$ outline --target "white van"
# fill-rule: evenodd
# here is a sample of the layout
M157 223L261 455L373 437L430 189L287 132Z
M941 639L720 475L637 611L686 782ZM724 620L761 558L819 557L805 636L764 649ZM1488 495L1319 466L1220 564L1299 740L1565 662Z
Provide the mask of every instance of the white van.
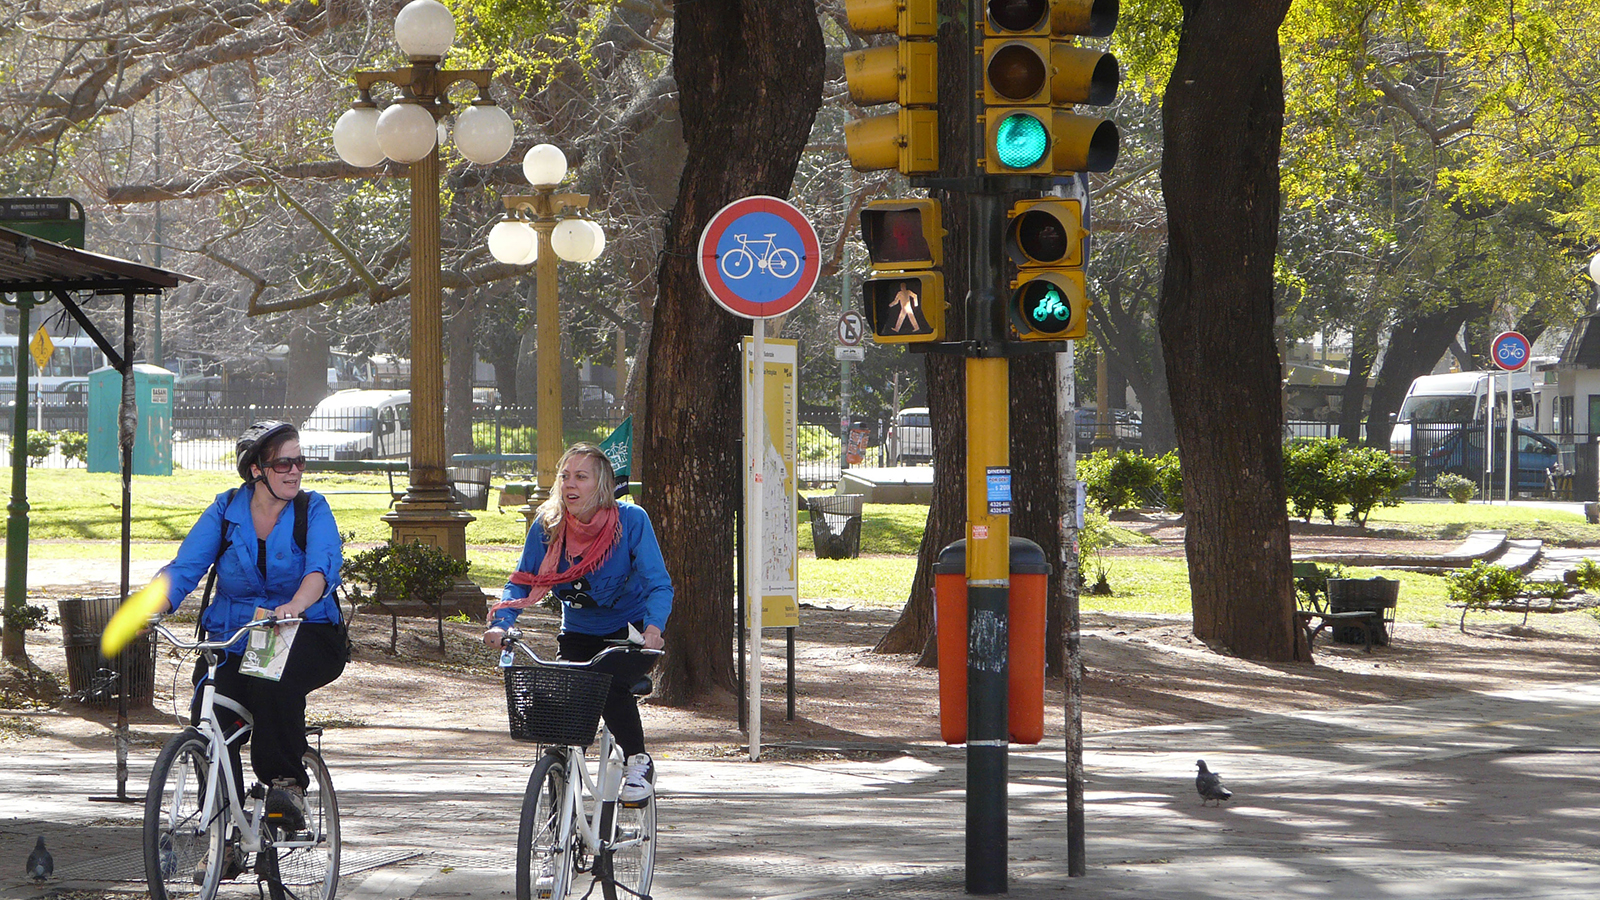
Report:
M411 448L410 391L348 389L334 393L319 403L300 430L301 453L309 460L352 460L403 457L408 456Z
M933 456L931 417L928 407L913 407L904 409L896 416L890 437L891 455L899 464L931 463Z
M1390 455L1406 460L1412 456L1414 427L1445 431L1445 426L1482 423L1487 415L1491 375L1495 394L1495 420L1503 425L1507 412L1507 372L1476 371L1422 376L1412 382L1398 412L1390 438ZM1519 426L1532 431L1536 426L1539 397L1530 373L1524 370L1510 374L1512 405Z

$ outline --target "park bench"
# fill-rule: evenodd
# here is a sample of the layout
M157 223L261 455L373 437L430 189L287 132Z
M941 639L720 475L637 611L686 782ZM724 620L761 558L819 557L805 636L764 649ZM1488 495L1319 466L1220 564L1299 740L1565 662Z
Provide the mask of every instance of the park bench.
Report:
M1315 638L1327 627L1354 629L1361 634L1366 653L1372 650L1374 629L1384 633L1386 615L1383 610L1343 610L1335 612L1330 609L1326 589L1326 580L1314 562L1293 562L1292 567L1298 605L1295 615L1298 626L1305 630L1308 649L1314 646Z
M387 492L391 498L389 505L392 506L406 495L406 486L404 482L397 488L394 480L397 473L404 474L408 473L410 464L408 460L309 460L307 469L312 472L332 472L354 474L375 472L387 475L389 486ZM367 494L376 492L365 490L324 490L318 489L318 493L327 495L336 494Z

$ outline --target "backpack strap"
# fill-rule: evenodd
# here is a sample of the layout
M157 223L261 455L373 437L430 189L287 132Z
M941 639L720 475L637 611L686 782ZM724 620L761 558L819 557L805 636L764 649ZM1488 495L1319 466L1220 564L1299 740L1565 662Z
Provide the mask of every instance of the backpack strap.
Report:
M221 538L215 560L209 570L200 608L196 620L196 633L197 639L203 638L203 616L209 604L215 582L217 565L231 543L226 512L239 489L235 488L229 490L220 502L222 510Z
M307 542L309 494L304 491L298 492L292 502L294 510L294 520L293 535L295 543L300 549L302 553L306 552Z

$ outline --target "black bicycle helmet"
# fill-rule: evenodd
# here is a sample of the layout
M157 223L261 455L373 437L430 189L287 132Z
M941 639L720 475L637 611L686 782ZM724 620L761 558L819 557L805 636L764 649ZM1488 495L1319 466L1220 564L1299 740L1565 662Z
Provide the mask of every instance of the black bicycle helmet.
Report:
M259 448L271 443L273 439L286 433L298 435L298 429L290 423L273 420L254 423L240 435L236 445L238 473L243 480L248 481L252 479L250 468L258 463Z

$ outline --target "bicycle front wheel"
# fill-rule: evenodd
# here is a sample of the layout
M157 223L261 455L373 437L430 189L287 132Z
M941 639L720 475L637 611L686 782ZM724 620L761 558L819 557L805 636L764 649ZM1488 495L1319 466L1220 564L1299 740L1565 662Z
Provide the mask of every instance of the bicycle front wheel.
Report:
M565 900L569 894L573 870L572 847L575 824L566 801L568 775L565 756L557 751L550 751L534 766L524 797L517 844L516 900Z
M656 846L656 801L653 797L646 805L640 808L628 808L619 803L605 804L613 809L606 814L615 816L615 827L609 848L611 880L602 881L605 900L614 900L648 896L652 880ZM619 894L616 886L623 888L623 893Z
M304 796L307 816L305 831L284 835L259 855L256 874L267 883L272 900L332 900L337 888L341 842L338 801L326 765L316 749L308 748L302 760L310 781Z
M189 727L167 742L153 767L145 806L143 840L144 861L147 884L152 900L167 900L172 894L196 894L197 900L213 900L219 888L225 862L224 849L227 827L220 810L209 816L205 808L206 782L209 770L206 738L197 730ZM197 866L201 868L198 889L194 882Z

